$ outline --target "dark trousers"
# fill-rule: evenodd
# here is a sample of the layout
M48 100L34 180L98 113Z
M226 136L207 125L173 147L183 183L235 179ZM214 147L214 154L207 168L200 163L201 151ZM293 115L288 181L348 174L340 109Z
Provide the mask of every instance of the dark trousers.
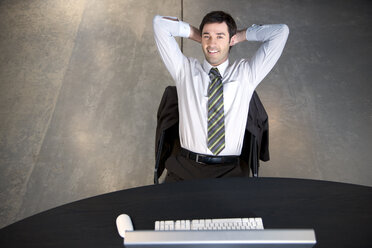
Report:
M165 162L165 166L167 169L167 175L165 179L165 183L170 182L174 182L187 180L207 178L237 177L245 176L241 168L239 158L236 163L228 164L202 164L190 159L185 157L179 153L180 154L170 156Z

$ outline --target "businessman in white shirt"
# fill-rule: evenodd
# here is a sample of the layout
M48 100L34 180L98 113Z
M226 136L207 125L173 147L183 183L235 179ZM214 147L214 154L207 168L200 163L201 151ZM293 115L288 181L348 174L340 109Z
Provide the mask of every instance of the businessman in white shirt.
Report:
M176 84L178 97L179 119L179 130L180 144L182 148L179 154L168 158L165 165L168 172L165 182L211 177L225 177L242 176L239 160L242 149L250 100L255 88L271 70L279 58L284 48L290 30L285 24L263 25L253 25L249 28L238 31L234 19L227 13L220 11L214 11L206 15L201 22L199 29L174 17L155 16L153 22L155 39L161 58ZM244 58L234 62L229 62L229 52L231 47L243 41L258 41L263 43L250 59ZM181 51L174 37L178 36L191 39L201 44L205 59L201 64L197 59L186 57Z

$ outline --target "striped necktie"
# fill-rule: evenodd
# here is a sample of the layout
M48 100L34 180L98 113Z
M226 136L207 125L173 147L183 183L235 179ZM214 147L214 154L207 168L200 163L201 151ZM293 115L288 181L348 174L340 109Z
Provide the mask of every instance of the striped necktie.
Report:
M208 143L208 148L214 155L218 155L225 147L225 134L224 111L223 86L222 82L222 78L217 68L212 68L209 73L210 79L211 79L208 90Z

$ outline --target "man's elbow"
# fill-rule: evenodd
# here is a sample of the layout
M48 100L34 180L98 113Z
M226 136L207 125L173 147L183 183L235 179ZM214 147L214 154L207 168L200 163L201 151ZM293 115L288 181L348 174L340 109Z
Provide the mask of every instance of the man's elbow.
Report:
M155 34L161 32L165 29L163 19L163 17L159 15L155 15L153 19L153 29L155 33Z
M280 33L284 36L288 36L289 34L289 27L285 24L281 24Z
M158 24L162 17L159 15L155 15L153 19L153 26L156 26Z

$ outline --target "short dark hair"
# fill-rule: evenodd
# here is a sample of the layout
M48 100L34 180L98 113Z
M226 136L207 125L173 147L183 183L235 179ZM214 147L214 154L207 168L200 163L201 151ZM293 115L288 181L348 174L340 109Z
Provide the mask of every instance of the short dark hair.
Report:
M200 32L202 33L203 28L205 24L216 23L221 23L225 22L227 25L228 27L229 37L230 35L229 39L236 34L237 30L237 26L234 20L231 16L231 15L222 11L214 11L209 13L203 18L203 19L199 27Z

